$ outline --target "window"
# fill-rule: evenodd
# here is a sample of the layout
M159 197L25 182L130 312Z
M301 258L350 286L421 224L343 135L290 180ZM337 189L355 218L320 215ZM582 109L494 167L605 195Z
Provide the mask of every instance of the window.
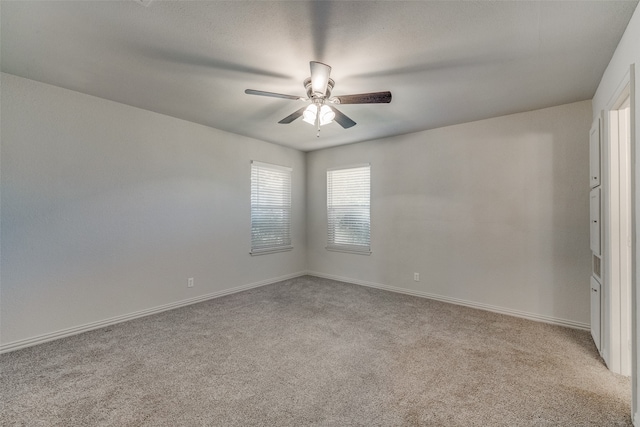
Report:
M272 252L288 250L292 250L290 229L291 217L291 168L252 161L251 168L251 254L255 255Z
M329 169L327 173L327 195L328 243L327 249L334 250L370 254L370 164L356 167Z

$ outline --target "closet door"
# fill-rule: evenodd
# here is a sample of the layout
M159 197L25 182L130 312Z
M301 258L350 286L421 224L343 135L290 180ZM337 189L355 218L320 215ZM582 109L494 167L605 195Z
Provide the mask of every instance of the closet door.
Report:
M600 336L601 316L601 286L599 282L593 277L591 277L591 334L596 346L599 352L601 349Z
M600 188L596 188L590 191L590 243L592 252L599 257L601 256L601 235L600 212Z
M600 164L601 136L601 132L600 117L593 122L590 132L590 187L593 188L600 185L600 176L601 168Z

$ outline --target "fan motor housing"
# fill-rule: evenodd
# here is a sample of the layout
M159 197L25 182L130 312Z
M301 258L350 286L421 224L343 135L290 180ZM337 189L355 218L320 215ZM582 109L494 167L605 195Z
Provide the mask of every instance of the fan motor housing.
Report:
M311 76L304 80L303 85L305 88L308 98L311 99L319 98L317 95L312 92ZM323 96L319 97L323 99L330 98L332 90L335 84L333 79L329 78L327 86L326 92Z

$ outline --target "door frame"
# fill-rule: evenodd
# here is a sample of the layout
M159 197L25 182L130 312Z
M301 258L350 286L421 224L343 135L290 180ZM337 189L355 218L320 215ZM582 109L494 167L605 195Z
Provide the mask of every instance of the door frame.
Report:
M635 115L634 82L634 69L632 65L612 95L606 109L602 111L602 136L603 152L601 184L604 190L602 195L603 205L603 289L602 296L603 300L602 355L607 365L612 371L634 377L634 390L637 383L636 375L638 363L636 359L637 333L636 271L637 257L635 232L637 228L636 189L637 188L635 168L636 163L635 132L634 120L629 120L630 134L628 147L622 147L625 151L621 152L618 132L619 120L619 110L625 100L629 97L631 117ZM631 250L630 269L630 280L627 288L621 289L621 254ZM627 202L626 208L621 213L620 174L621 161L626 162L628 173L626 181L628 189L622 200ZM628 237L622 237L621 220L630 223ZM627 245L629 236L631 241L630 250ZM631 341L631 351L629 351L628 339Z

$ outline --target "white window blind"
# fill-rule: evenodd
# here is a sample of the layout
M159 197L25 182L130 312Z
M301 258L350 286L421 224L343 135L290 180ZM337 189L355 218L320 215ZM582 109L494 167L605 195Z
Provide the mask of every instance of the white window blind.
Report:
M328 244L327 249L364 253L370 253L370 165L327 170L327 190Z
M251 254L257 254L292 249L290 228L291 220L291 168L253 161L251 163Z

